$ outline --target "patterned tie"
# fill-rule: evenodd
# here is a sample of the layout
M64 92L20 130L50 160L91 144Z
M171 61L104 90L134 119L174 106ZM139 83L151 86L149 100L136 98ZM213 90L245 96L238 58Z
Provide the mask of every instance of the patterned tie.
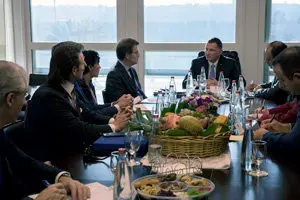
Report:
M71 105L75 108L73 109L77 110L76 97L75 90L73 89L71 93L71 96L69 98Z
M215 79L215 66L213 63L210 68L210 69L209 77L207 78L209 78Z
M143 98L147 98L146 97L140 86L140 85L137 80L133 71L133 68L129 68L129 72L131 76L131 78L136 89L139 96L142 96Z

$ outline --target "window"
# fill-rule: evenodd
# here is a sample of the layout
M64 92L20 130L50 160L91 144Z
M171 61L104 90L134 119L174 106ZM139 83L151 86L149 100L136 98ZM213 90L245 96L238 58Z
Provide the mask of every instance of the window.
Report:
M300 35L298 34L300 30L300 0L267 0L266 9L266 21L265 38L266 44L275 40L280 41L287 43L292 43L295 45L300 42ZM264 76L264 81L269 82L273 80L274 76L273 70L269 66L265 65Z
M276 40L287 42L300 42L300 37L299 33L300 29L300 0L268 0L272 3L267 6L267 21L267 26L269 23L269 29L270 30L266 29L267 32L266 37L267 35L266 41L270 42Z
M117 42L116 21L116 0L72 0L31 0L31 24L32 42L53 42L66 41L70 40L80 42Z
M236 0L160 0L144 0L144 25L145 29L144 32L145 42L153 43L157 42L170 43L175 42L194 43L205 42L212 37L219 37L224 42L228 42L235 43Z

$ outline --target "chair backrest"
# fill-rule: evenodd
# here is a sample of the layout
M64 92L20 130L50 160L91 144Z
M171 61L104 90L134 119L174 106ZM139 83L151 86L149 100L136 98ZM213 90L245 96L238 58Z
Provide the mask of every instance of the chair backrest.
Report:
M7 125L3 128L4 132L9 139L14 142L19 149L24 150L26 143L26 136L25 132L24 121L17 121L17 122Z
M224 50L222 54L223 55L225 56L233 59L236 60L238 69L241 74L241 67L239 58L238 53L237 51ZM205 52L204 51L200 51L198 54L198 58L199 57L205 56Z
M102 90L102 94L104 103L110 103L109 100L108 94L107 94L106 90Z
M29 77L29 86L33 87L42 85L43 83L47 81L48 77L48 75L42 74L30 74Z

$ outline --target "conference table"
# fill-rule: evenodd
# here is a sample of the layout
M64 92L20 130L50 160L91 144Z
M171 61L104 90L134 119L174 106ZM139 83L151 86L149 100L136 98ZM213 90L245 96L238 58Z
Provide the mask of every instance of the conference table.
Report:
M215 185L215 189L206 199L214 200L225 199L235 200L233 199L242 200L262 199L277 200L300 199L300 170L298 162L295 154L294 159L295 160L283 161L281 159L267 158L261 167L270 174L266 177L261 177L259 178L251 176L241 169L240 158L242 142L229 142L229 146L231 157L231 164L230 169L223 170L211 169L204 169L202 176L211 180ZM98 182L107 186L111 186L114 178L109 166L110 158L107 158L101 161L95 162L86 162L82 155L73 155L66 158L58 160L52 162L55 166L70 171L74 179L77 179L84 183ZM149 167L138 166L134 170L135 174L134 179L144 175L150 172ZM249 106L249 110L253 110L263 103L260 99L252 99L247 102ZM219 109L219 113L228 113L229 109L229 104L222 104ZM264 107L272 107L275 105L267 101Z

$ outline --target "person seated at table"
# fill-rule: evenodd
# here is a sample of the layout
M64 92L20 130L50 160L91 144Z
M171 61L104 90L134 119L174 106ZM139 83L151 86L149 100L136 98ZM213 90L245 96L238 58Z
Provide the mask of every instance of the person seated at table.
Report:
M225 78L229 78L231 84L232 80L234 80L238 81L240 73L239 69L235 60L224 56L222 54L222 48L223 46L221 40L217 38L211 38L207 43L205 49L205 56L199 57L196 59L192 60L192 65L190 69L192 73L193 79L197 79L197 75L200 75L201 71L201 68L204 67L205 69L206 76L207 80L207 85L210 86L217 86L220 72L223 71L224 75ZM186 87L187 75L186 75L182 83L182 88L185 89Z
M275 58L272 63L274 71L279 81L281 87L288 89L291 93L296 95L300 95L300 47L288 47ZM254 135L255 140L261 139L267 141L267 145L268 151L274 154L279 153L288 153L285 155L288 155L300 152L300 111L298 107L297 119L295 125L293 126L288 134L274 132L264 129L271 126L269 124L275 125L269 122L272 120L264 122L263 128L257 130Z
M257 117L260 122L261 122L267 119L272 119L272 118L280 122L285 123L293 123L296 121L297 113L299 105L298 98L293 96L294 95L289 95L291 96L287 99L293 99L293 100L284 104L283 104L271 109L262 109L261 107L257 109Z
M30 157L16 147L14 143L7 138L3 128L6 124L14 123L25 101L24 97L27 91L27 81L25 72L21 67L14 63L5 61L0 61L0 144L0 199L22 199L33 193L41 192L35 199L38 200L61 199L67 199L67 193L71 194L73 199L84 200L90 198L90 193L89 189L79 182L72 179L69 173L45 164ZM45 180L49 181L52 185L41 191L42 181Z
M132 97L136 98L134 102L138 102L146 98L147 98L142 89L136 71L133 66L138 63L139 55L138 47L139 43L135 40L130 38L125 38L120 41L117 45L116 52L118 60L114 68L108 73L106 83L106 89L107 97L109 97L109 102L115 101L119 98L124 94L131 94Z
M81 120L81 111L78 107L74 90L74 82L82 79L85 64L84 57L82 53L83 45L73 42L69 42L58 46L52 54L50 62L50 70L48 76L48 81L43 85L37 89L28 105L25 121L25 125L29 148L27 153L33 157L42 161L50 161L55 158L59 158L65 154L80 152L86 147L91 144L106 132L112 132L119 131L124 128L132 116L132 111L129 107L120 112L115 118L113 123L105 125L99 125L85 122Z
M92 82L92 78L97 77L101 68L99 64L100 60L99 54L96 51L90 50L86 51L83 51L83 53L86 65L83 74L83 79L79 80L74 83L74 87L76 94L76 99L78 104L81 108L85 110L83 117L85 121L93 123L101 123L103 124L112 123L114 120L113 116L119 112L127 107L132 105L132 96L129 94L123 95L116 101L112 103L107 103L101 105L97 104L97 99L94 86ZM97 119L102 119L100 120L94 120ZM85 113L89 112L89 114Z
M279 84L278 79L275 74L273 81L268 83L258 85L253 83L248 85L248 89L249 91L253 91L255 95L255 97L261 98L272 101L279 105L287 102L287 98L289 94L287 91L279 87ZM280 53L285 49L288 47L285 43L278 41L274 41L270 43L266 49L265 54L265 60L266 64L270 66L271 69L272 67L271 63L273 59Z

